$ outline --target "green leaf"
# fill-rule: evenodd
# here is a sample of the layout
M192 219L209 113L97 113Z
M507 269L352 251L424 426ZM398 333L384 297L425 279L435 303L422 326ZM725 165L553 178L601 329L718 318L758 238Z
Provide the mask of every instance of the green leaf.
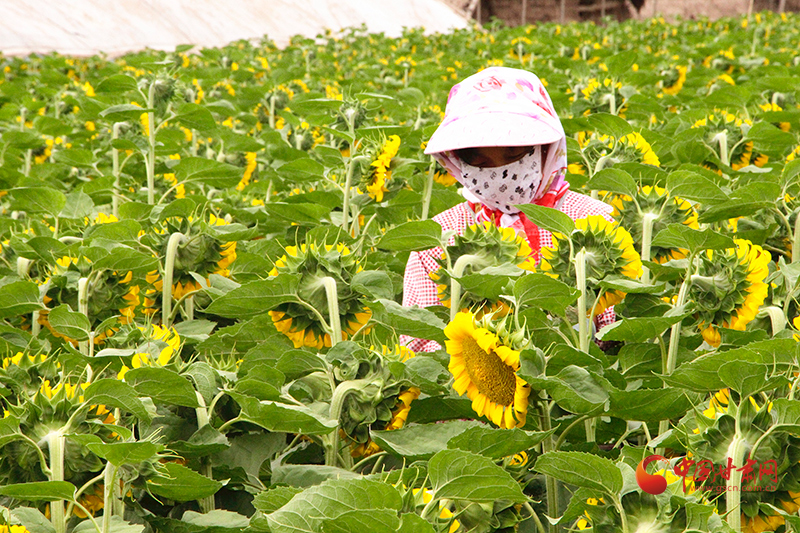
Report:
M321 434L327 434L337 427L336 421L331 420L324 417L304 406L283 404L272 401L263 401L231 391L230 396L241 406L240 418L258 425L270 431L297 433L308 435Z
M556 209L540 206L533 204L526 204L524 205L515 205L515 207L521 210L531 222L553 233L558 233L568 237L571 234L575 227L574 221L566 214Z
M571 305L578 299L580 292L557 280L543 274L533 273L522 276L516 281L514 287L514 296L516 300L517 307L521 310L529 307L538 308L560 315L564 314L566 307Z
M108 93L125 92L137 89L137 84L134 77L123 74L119 74L110 76L100 81L94 89L96 93Z
M18 281L0 286L0 318L4 318L17 316L37 310L44 309L44 307L39 301L39 287L34 282L26 281Z
M798 349L798 343L790 338L788 339L775 339L751 343L743 347L721 352L713 352L699 357L678 367L672 375L661 377L668 383L675 386L699 392L713 392L727 386L719 374L719 369L725 364L731 362L747 362L765 365L771 368L775 368L774 372L786 371L794 367Z
M175 372L166 368L150 367L142 367L129 370L125 375L125 381L133 387L139 395L152 397L155 403L160 403L185 407L195 408L199 407L196 391L189 380Z
M284 164L276 170L279 176L291 182L317 181L323 177L325 172L325 168L322 164L307 157L296 159Z
M271 480L273 484L284 484L296 487L301 487L305 488L315 486L329 480L362 479L361 475L354 472L337 467L315 464L273 464Z
M354 275L351 281L351 289L357 292L376 299L392 299L394 296L394 290L392 281L388 274L384 271L372 270L364 270Z
M607 384L606 380L595 373L575 365L569 365L560 371L556 376L536 377L521 376L533 387L547 390L559 406L570 412L578 414L588 414L600 412L608 400Z
M604 190L631 197L636 197L638 189L635 182L629 173L615 168L606 168L595 174L586 185L589 189L596 190Z
M131 386L116 379L100 379L91 383L84 393L85 402L91 404L99 404L118 408L131 413L141 420L149 422L151 418L142 401L137 397L136 392Z
M700 174L686 170L679 170L670 173L667 179L666 187L671 197L679 197L688 200L699 202L706 205L715 205L729 200L728 196L722 190L714 181Z
M594 113L587 117L587 121L591 128L601 134L606 134L619 139L629 134L633 133L633 129L627 121L618 116L607 113Z
M317 354L302 350L288 350L280 355L275 363L275 369L282 373L288 381L293 381L316 371L326 371L326 367L322 358Z
M231 188L236 186L243 175L244 169L235 166L209 159L198 157L188 157L181 159L179 163L173 169L179 182L200 182L218 188Z
M70 307L66 304L62 304L50 311L48 318L52 327L59 333L78 341L84 341L88 339L91 328L91 324L88 318L84 314L72 311Z
M125 245L119 244L111 249L109 255L97 261L94 265L94 270L106 270L126 272L126 271L141 272L149 272L158 269L158 258L154 257L150 254L144 253Z
M412 424L397 430L383 431L371 431L370 436L381 448L394 455L406 458L410 462L429 458L438 452L448 448L448 441L469 429L481 426L478 421L457 420L431 424Z
M623 481L622 474L613 462L608 459L587 453L554 451L545 453L538 458L533 468L537 472L551 476L561 481L580 487L601 491L608 494L617 495L623 487Z
M499 500L508 500L514 503L523 503L528 501L519 484L503 469L495 464L491 459L462 450L444 450L439 452L430 459L428 466L428 471L436 497L477 502L493 502Z
M684 390L669 387L661 389L615 390L610 393L610 416L614 416L628 420L653 421L680 418L694 405L703 399L699 394L689 394Z
M370 510L354 510L345 512L339 515L335 518L323 520L320 525L322 533L352 533L358 531L374 533L396 533L400 522L396 511L391 509L372 509Z
M11 130L9 131L4 131L2 137L2 142L14 147L21 149L28 149L35 150L45 146L45 140L40 136L28 131L21 131Z
M324 205L308 203L287 203L271 202L263 206L266 212L275 217L282 220L300 225L309 226L319 226L323 220L328 218L332 209Z
M769 369L766 364L743 361L731 361L720 366L718 372L720 379L730 388L740 393L742 398L754 395L761 391L774 388L781 379L769 379Z
M11 517L26 528L29 533L57 533L51 522L37 509L29 507L15 507L11 512Z
M303 491L303 488L295 487L277 486L261 492L255 496L252 503L255 508L265 514L269 514L279 509L285 505L295 496Z
M373 510L392 510L396 515L402 506L402 500L396 489L390 485L376 481L360 479L332 480L310 488L295 496L285 505L266 517L271 533L305 533L319 531L322 523L327 520L333 520L349 512L356 510L366 511ZM313 513L308 510L313 509Z
M265 313L283 303L298 301L297 290L300 276L291 274L281 274L270 279L251 282L231 291L212 302L206 309L206 313L224 317L241 319Z
M88 168L92 167L94 160L94 155L90 150L78 148L68 148L55 152L53 157L55 162L64 164L73 167Z
M690 314L690 313L675 316L658 318L640 317L626 318L603 327L596 335L597 339L607 341L642 342L660 337L663 332L668 328L677 323Z
M192 501L213 495L223 486L220 482L213 480L177 463L166 463L161 466L166 470L164 474L158 473L147 479L147 488L155 495L177 501Z
M796 145L797 141L793 133L785 132L766 121L759 121L754 124L748 132L746 138L753 141L753 150L760 152L765 152L773 154L783 153L786 148Z
M447 449L459 449L496 459L507 457L534 447L554 432L554 430L537 432L527 431L518 428L508 429L499 429L484 425L472 427L448 440Z
M763 201L754 201L751 199L746 198L744 199L733 199L716 205L706 210L698 216L699 223L710 223L722 221L732 218L751 215L762 209L774 208L774 201L769 202Z
M66 196L59 191L51 188L43 187L25 187L15 189L9 194L12 198L12 207L17 210L24 211L32 214L37 213L46 213L56 218L66 203Z
M609 57L604 60L604 62L607 66L609 75L617 78L627 74L638 58L638 53L634 50L627 50Z
M668 248L681 248L690 250L693 253L704 250L715 250L731 248L735 247L733 239L709 229L703 230L695 230L683 224L670 224L656 235L652 242L652 246L658 246Z
M157 444L147 441L142 441L138 442L88 443L86 447L100 457L105 459L117 467L127 464L134 465L140 462L148 460L164 449L163 445Z
M81 191L74 191L66 196L66 202L58 216L61 218L74 219L82 219L91 216L94 208L94 203L89 195Z
M64 481L47 481L43 482L34 482L11 484L0 487L0 495L26 501L47 501L72 500L75 492L75 486L68 482Z
M207 136L211 135L217 131L217 125L211 113L208 109L201 105L193 103L185 103L178 110L178 115L173 120L178 123L189 129L195 129Z
M432 525L418 515L413 513L405 513L400 515L400 526L396 533L435 533Z
M440 246L442 239L442 227L436 222L432 220L406 222L389 230L381 239L377 246L382 249L395 252L406 251L419 251Z
M372 320L393 330L397 333L407 334L417 338L429 339L444 344L445 340L444 329L446 325L438 316L426 309L405 307L391 300L378 299L368 304L373 313Z

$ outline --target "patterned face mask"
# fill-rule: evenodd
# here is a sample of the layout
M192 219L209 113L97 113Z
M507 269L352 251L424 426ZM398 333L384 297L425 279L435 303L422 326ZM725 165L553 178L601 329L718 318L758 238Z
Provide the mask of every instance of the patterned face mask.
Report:
M542 178L542 159L541 146L536 145L532 152L514 162L503 166L482 168L469 165L460 160L461 172L461 182L467 190L471 193L484 205L494 210L498 210L507 214L515 214L520 212L514 205L531 203L540 185Z

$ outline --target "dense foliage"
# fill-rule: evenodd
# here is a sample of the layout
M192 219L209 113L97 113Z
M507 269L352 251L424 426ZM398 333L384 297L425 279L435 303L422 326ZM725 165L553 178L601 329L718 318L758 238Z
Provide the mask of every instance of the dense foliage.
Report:
M749 19L636 22L464 30L430 37L414 29L395 39L358 30L295 40L286 48L241 42L220 49L147 51L118 58L0 57L0 400L5 414L0 423L0 518L11 532L120 531L422 532L461 531L768 531L800 528L800 409L797 404L800 271L800 18L758 13ZM571 188L613 204L618 225L594 217L576 222L547 208L525 207L527 217L556 235L536 267L520 237L491 226L475 226L453 242L430 217L461 202L454 180L421 151L440 120L450 85L492 64L529 69L544 79L568 134ZM438 282L443 305L422 310L401 307L402 277L408 252L443 246ZM655 452L667 458L667 491L654 496L637 485L636 466ZM415 354L399 343L401 334L438 341L442 350ZM613 305L620 320L592 336L588 318Z

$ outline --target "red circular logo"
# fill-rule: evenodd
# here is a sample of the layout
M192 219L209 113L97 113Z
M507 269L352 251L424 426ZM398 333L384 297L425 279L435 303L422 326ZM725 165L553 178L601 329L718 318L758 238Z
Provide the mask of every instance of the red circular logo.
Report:
M650 455L642 460L637 467L636 472L636 479L638 484L643 491L653 495L657 495L662 493L666 490L667 482L665 476L650 474L646 471L646 467L653 461L663 461L669 463L665 457L658 455Z

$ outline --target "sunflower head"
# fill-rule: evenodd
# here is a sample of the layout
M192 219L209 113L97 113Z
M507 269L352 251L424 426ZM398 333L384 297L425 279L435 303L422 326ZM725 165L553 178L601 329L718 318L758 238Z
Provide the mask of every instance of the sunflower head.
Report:
M330 244L302 243L297 246L289 246L285 248L286 254L275 261L271 276L285 273L299 275L298 297L316 310L320 310L324 313L328 309L326 292L322 280L326 277L334 278L337 285L340 319L343 330L343 340L360 329L367 323L371 315L360 299L361 295L351 289L351 281L354 275L362 270L360 260L342 243L335 245ZM308 346L320 349L331 346L330 335L313 311L308 306L288 301L268 311L277 329L291 339L296 347Z
M591 216L575 221L575 229L569 237L575 250L586 249L586 272L588 287L591 291L599 292L598 282L609 277L623 277L635 279L642 275L642 265L639 253L634 249L633 240L629 232L622 227L610 222L601 216ZM574 262L570 256L570 249L566 236L555 234L553 238L553 248L542 248L542 258L539 268L543 273L571 285L577 284ZM607 308L620 302L624 297L624 293L617 291L606 291L599 299L593 313L598 315Z
M711 251L701 254L697 274L693 275L690 290L690 297L697 305L698 326L706 342L713 346L717 346L721 343L718 327L723 327L743 331L748 323L753 320L768 294L766 279L769 274L770 254L757 245L743 239L735 239L735 248L716 251Z
M498 335L476 322L474 315L470 312L459 312L454 319L445 329L447 352L450 356L449 369L455 379L453 387L459 395L467 394L472 403L473 410L480 416L485 416L502 428L520 427L525 424L531 387L517 375L520 365L519 352L502 343Z
M397 154L401 141L399 136L395 135L391 135L376 152L374 160L370 163L370 170L362 186L366 190L368 195L378 202L382 202L384 194L390 190L387 186L392 176L392 160Z
M629 229L632 238L637 252L641 252L644 215L649 213L658 216L653 223L652 235L655 235L669 224L678 223L684 224L694 229L699 229L697 212L689 201L676 197L670 197L665 189L660 187L644 186L638 189L635 199L626 195L615 195L610 202L614 209L612 215L622 227ZM659 264L669 260L685 257L685 250L652 246L651 251L651 259Z
M602 158L604 168L611 167L619 163L640 163L655 166L660 166L660 160L647 140L637 132L617 138L604 134L600 135L596 133L588 134L582 132L583 136L579 135L579 143L582 147L583 156L588 160L591 167L595 168Z
M462 275L476 274L487 268L505 266L531 271L535 268L535 258L525 237L511 228L500 228L487 221L467 227L462 235L455 237L454 243L447 248L447 252L453 264L461 257L468 254L475 258L466 268ZM436 281L441 304L450 307L450 296L451 276L446 267L444 257L439 261L441 268L430 275ZM461 298L462 307L478 309L485 306L490 309L495 304L465 290Z

